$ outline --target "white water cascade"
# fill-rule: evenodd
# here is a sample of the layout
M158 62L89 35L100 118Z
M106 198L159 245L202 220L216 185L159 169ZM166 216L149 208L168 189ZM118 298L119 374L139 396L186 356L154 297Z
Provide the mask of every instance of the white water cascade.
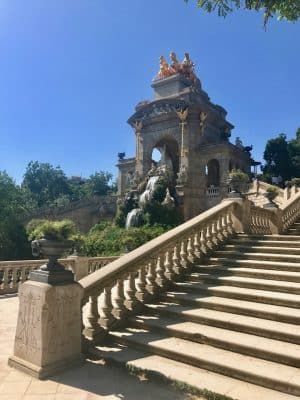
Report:
M157 183L160 177L158 176L153 176L148 180L147 185L145 190L141 195L139 201L140 208L141 207L143 207L146 203L150 202L153 196L153 194L155 190L156 183Z
M127 229L131 227L137 227L141 225L142 217L143 213L142 209L138 208L136 208L132 210L127 214L125 228Z

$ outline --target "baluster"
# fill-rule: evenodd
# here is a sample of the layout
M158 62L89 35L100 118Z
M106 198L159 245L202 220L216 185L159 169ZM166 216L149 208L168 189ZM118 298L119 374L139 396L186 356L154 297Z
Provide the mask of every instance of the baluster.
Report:
M152 295L155 295L158 291L159 288L156 282L156 264L154 260L151 260L148 265L148 271L146 277L146 288L148 292Z
M3 289L4 291L9 289L10 288L9 283L9 268L4 268L3 273Z
M18 288L18 272L16 267L12 269L11 284L11 288L15 290L16 292Z
M89 296L88 308L87 323L84 329L84 335L90 339L94 339L97 335L98 334L103 331L99 323L98 301L98 295L92 295L94 296Z
M234 232L233 226L233 222L231 212L229 212L227 213L228 223L228 230L230 234L233 234Z
M222 218L221 216L222 222L222 234L225 239L227 239L229 235L228 231L227 218L226 214L222 214Z
M156 268L157 273L157 277L156 281L160 288L163 288L165 285L167 280L164 273L164 269L162 263L163 265L163 255L159 255L159 256L157 260L157 270Z
M197 231L194 235L194 254L197 259L201 259L201 250L199 240L199 235Z
M200 238L200 248L203 255L206 255L208 251L208 249L206 245L206 227L203 227L201 231Z
M216 230L217 228L217 237L219 242L222 243L224 239L224 237L222 233L222 215L219 215L217 221Z
M183 269L189 268L188 267L189 263L187 257L186 244L186 240L184 239L183 238L181 242L180 257L180 263Z
M126 291L125 289L125 299L126 297L125 304L126 308L130 310L133 310L137 304L137 299L135 295L136 294L135 279L135 272L130 272L128 278L128 286Z
M188 260L191 264L194 263L195 259L194 254L194 250L192 237L190 236L188 239L187 248Z
M170 261L170 252L168 249L165 254L165 259L164 263L165 273L166 278L171 282L175 281L174 280L175 273L174 272L172 269L172 265Z
M113 308L111 290L112 286L106 286L103 291L103 301L101 306L100 307L100 317L99 321L102 327L106 328L107 330L111 325L112 323L115 319L112 313Z
M213 246L214 247L218 245L218 241L216 225L216 221L212 221L211 224L211 237L212 237L211 239Z
M28 269L24 268L21 268L20 280L19 284L20 286L20 284L25 282L27 278L26 277L26 270Z
M146 289L146 268L147 267L143 266L139 268L138 274L138 278L136 282L136 286L137 290L136 295L137 299L142 303L146 302L145 301L146 295L147 294Z
M174 246L174 247L172 259L173 266L173 270L177 276L178 276L182 275L183 269L182 264L181 266L180 259L178 253L178 245Z
M206 228L206 246L208 249L209 252L213 247L212 238L212 230L211 223L209 222Z
M126 313L126 308L124 304L125 300L124 289L124 278L122 277L117 280L116 289L116 296L114 299L115 306L113 308L113 313L114 317L121 320Z

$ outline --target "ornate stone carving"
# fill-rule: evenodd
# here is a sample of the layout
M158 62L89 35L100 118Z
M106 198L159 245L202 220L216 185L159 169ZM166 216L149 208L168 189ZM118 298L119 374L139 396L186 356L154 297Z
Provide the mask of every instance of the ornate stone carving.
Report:
M176 113L179 118L182 124L183 123L186 121L188 115L189 109L187 108L185 109L181 109L177 111L176 112Z
M202 135L203 135L206 122L206 120L208 116L208 114L206 112L202 111L200 113L200 126Z

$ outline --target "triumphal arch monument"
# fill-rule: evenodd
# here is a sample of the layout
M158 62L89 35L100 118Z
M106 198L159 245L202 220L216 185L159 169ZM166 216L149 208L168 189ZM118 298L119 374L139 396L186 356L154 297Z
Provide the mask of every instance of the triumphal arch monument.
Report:
M226 176L231 169L239 169L250 174L251 158L249 147L244 147L239 139L233 145L229 140L233 126L226 118L227 112L223 107L212 103L208 95L203 89L200 79L196 75L194 63L190 59L189 54L185 53L183 61L179 62L175 53L171 51L169 63L162 55L160 59L160 69L152 84L154 92L154 99L149 101L142 101L136 105L135 111L128 121L135 133L136 139L136 154L134 158L125 158L124 153L120 153L118 165L119 170L118 185L119 196L124 197L128 191L137 189L139 184L155 173L155 169L163 165L172 172L173 193L179 205L185 221L216 204L227 195ZM161 154L161 159L158 163L153 160L153 152L156 148Z

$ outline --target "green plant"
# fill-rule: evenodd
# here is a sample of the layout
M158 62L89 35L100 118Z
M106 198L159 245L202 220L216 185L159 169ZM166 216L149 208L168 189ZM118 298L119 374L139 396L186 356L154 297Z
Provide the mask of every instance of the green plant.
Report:
M247 183L249 182L249 178L248 174L247 174L242 171L238 169L234 169L228 173L228 178L227 178L230 183L236 182L240 182Z
M59 221L54 221L43 219L38 220L33 220L27 225L26 229L29 240L41 239L44 238L50 240L69 240L79 234L78 229L73 221L67 219Z
M85 254L89 256L109 256L122 254L126 249L130 251L138 247L152 239L160 235L166 231L169 227L157 226L144 226L137 228L133 228L125 229L115 225L105 223L107 224L98 224L93 227L84 239L82 249Z
M276 198L276 197L278 194L278 188L274 186L269 186L266 190L265 196L271 201Z

